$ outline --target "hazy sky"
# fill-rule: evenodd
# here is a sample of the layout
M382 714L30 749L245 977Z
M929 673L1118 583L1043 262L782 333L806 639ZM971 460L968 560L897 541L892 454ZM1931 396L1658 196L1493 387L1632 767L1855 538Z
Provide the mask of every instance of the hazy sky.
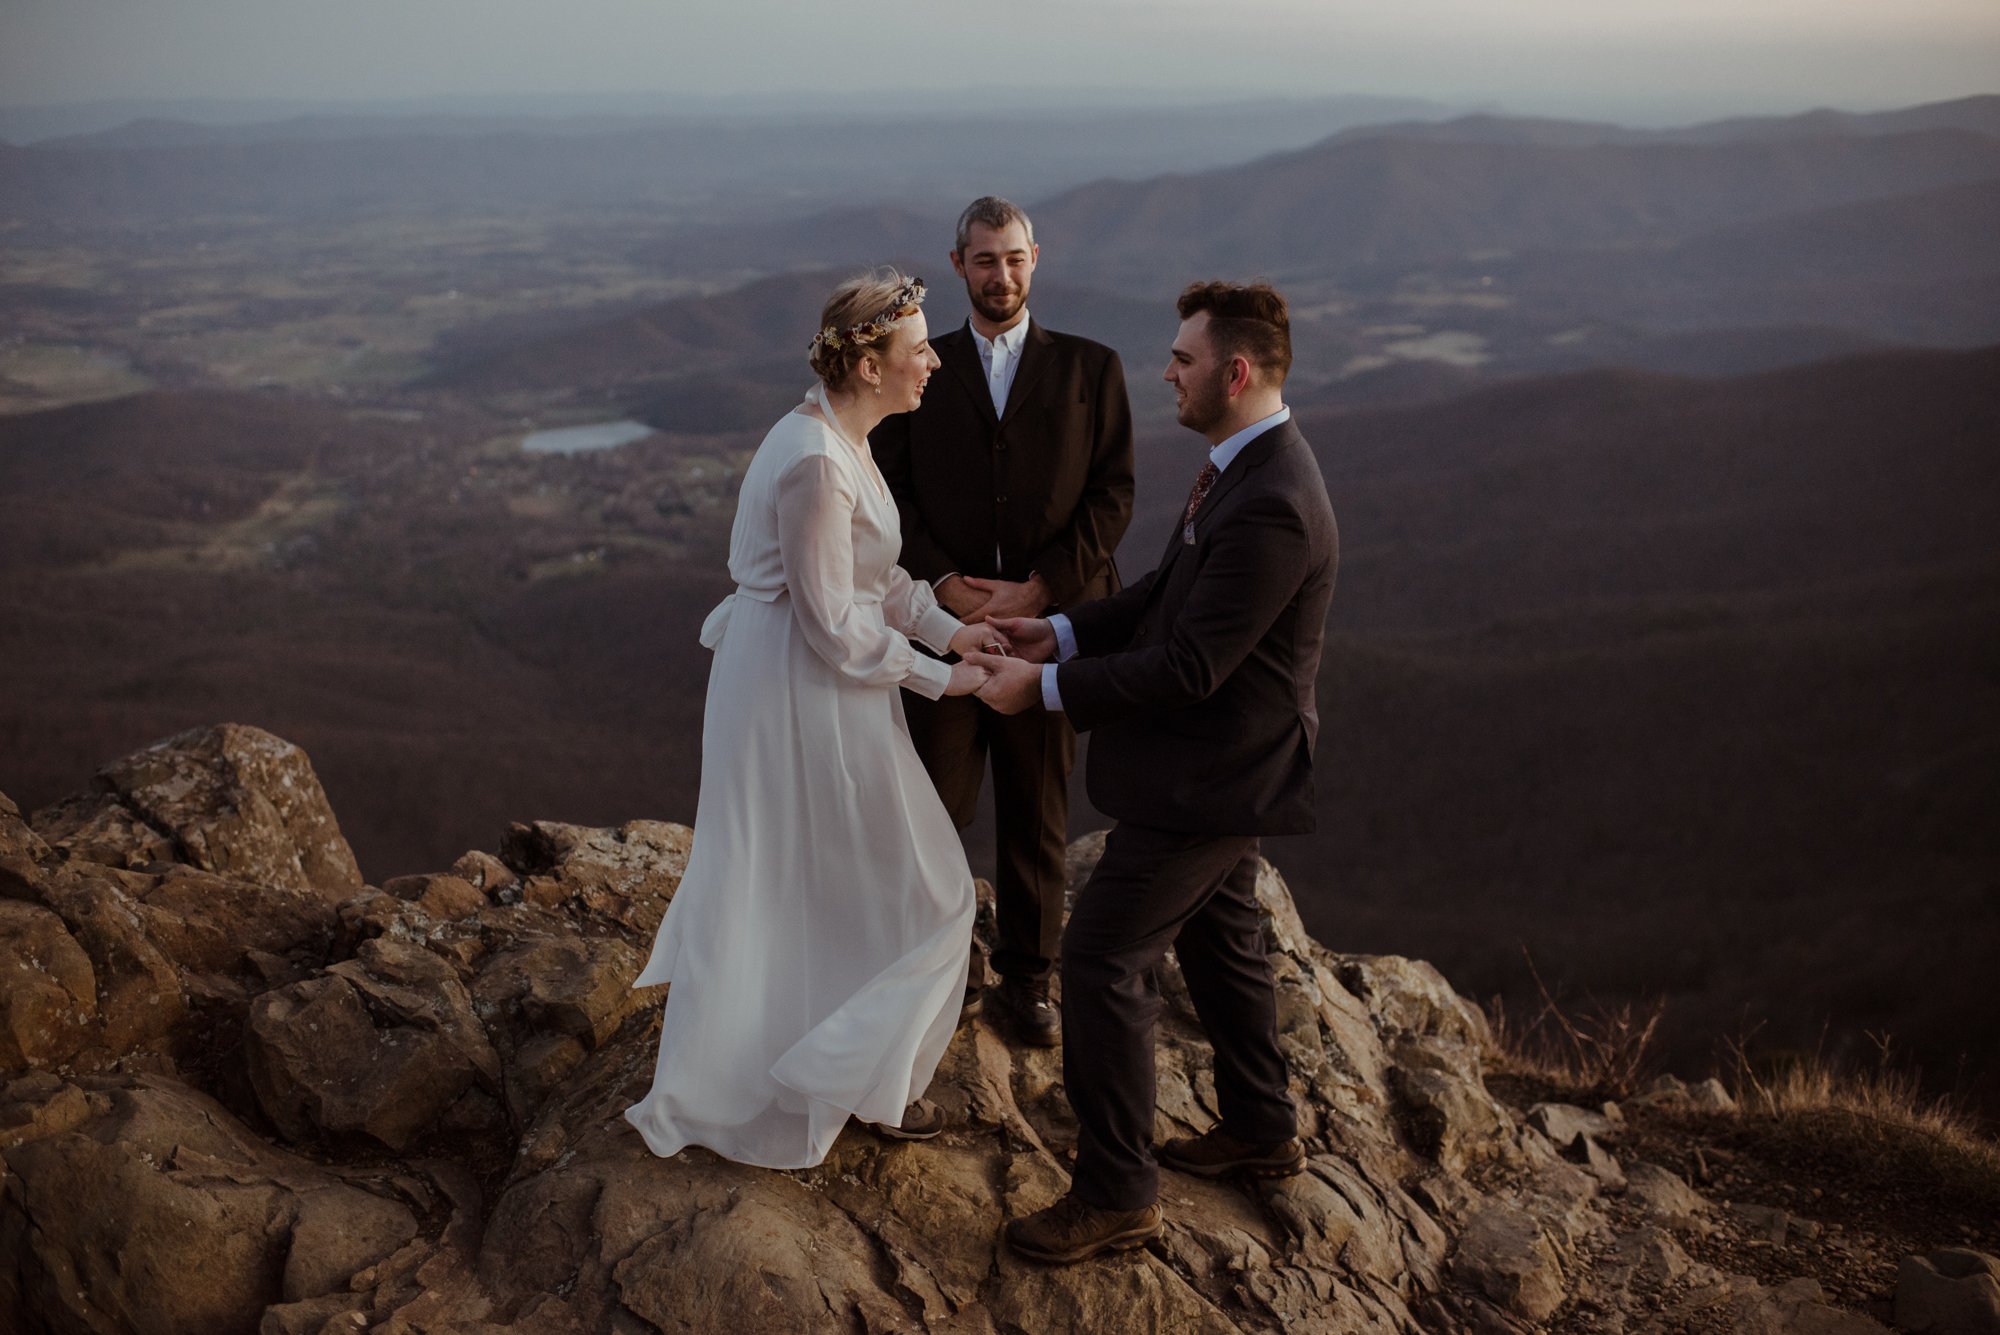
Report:
M365 99L459 94L653 92L695 94L981 90L1017 85L1075 95L1118 89L1236 94L1386 93L1504 104L1509 110L1669 115L1834 106L1869 109L2000 90L2000 0L1013 0L1003 3L728 0L0 0L0 103L15 105L132 97Z

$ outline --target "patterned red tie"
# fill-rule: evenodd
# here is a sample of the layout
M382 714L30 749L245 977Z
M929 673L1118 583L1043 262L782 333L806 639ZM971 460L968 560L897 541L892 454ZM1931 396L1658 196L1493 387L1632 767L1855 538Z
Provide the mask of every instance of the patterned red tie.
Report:
M1220 471L1211 459L1204 467L1193 486L1184 514L1182 541L1191 546L1195 541L1193 525L1194 518L1219 476Z

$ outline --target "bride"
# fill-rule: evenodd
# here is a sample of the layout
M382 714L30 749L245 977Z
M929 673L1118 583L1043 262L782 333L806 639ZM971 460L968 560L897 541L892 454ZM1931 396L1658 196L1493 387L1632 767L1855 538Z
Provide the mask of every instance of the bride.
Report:
M921 281L882 269L835 289L808 354L819 383L763 439L742 483L728 561L739 588L708 616L700 641L714 652L705 713L697 829L686 873L635 987L671 982L652 1091L624 1114L658 1156L698 1143L736 1161L782 1169L819 1164L851 1115L905 1140L937 1135L944 1117L920 1098L955 1029L966 980L975 894L960 841L908 737L899 687L934 698L975 692L985 670L916 653L913 638L940 653L961 653L998 638L988 627L963 625L896 564L901 541L897 509L868 451L867 434L886 416L915 409L938 359L928 344Z

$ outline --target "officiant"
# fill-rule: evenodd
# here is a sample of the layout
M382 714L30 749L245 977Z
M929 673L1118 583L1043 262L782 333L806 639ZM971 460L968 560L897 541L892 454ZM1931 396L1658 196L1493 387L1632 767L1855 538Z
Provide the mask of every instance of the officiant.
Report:
M931 339L942 365L917 411L884 419L869 441L897 503L902 529L901 563L913 578L931 582L943 607L964 619L1041 615L1113 593L1120 587L1113 553L1130 520L1134 488L1131 417L1118 353L1092 340L1046 329L1029 314L1028 299L1039 256L1030 218L1006 199L988 196L971 202L959 219L950 260L966 286L972 312L966 324ZM1075 733L1059 712L1001 716L968 697L928 700L912 696L904 702L916 748L958 828L971 824L989 758L994 781L997 940L990 963L999 985L987 989L996 1017L1021 1042L1048 1047L1060 1042L1060 1017L1048 987L1057 965L1064 898L1069 776L1075 759ZM966 1009L983 1003L977 958Z

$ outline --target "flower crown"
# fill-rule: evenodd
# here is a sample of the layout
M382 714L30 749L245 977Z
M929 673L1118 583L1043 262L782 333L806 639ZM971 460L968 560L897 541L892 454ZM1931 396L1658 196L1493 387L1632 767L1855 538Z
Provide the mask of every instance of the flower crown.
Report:
M904 311L923 302L927 290L921 278L913 277L906 280L892 296L884 313L864 322L839 330L829 325L817 333L809 346L809 355L816 356L822 346L837 350L849 344L863 346L871 344L891 331L904 316Z

